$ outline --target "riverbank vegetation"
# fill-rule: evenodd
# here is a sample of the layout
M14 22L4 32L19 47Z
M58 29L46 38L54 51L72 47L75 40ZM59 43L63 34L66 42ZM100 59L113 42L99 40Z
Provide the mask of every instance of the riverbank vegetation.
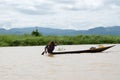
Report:
M53 40L54 41L59 45L67 45L82 44L116 44L120 43L120 36L116 36L100 35L84 35L68 36L43 36L41 35L37 36L25 34L23 35L0 35L0 46L33 46L46 45L48 42Z

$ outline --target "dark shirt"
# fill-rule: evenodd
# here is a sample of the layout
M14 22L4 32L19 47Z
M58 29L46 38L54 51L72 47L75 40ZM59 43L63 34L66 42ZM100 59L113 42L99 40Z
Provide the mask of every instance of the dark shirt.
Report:
M48 53L52 53L55 48L56 45L52 44L54 45L46 45L45 50L47 50Z

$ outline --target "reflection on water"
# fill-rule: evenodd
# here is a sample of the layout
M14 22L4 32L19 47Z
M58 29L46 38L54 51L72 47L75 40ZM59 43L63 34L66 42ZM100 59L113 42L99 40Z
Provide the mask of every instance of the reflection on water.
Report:
M48 54L50 53L46 54L49 56L47 57L54 57L54 55L52 54Z
M120 57L120 52L119 48L120 46L118 43L118 45L112 48L101 53L92 54L94 53L75 54L55 55L48 54L42 55L40 54L43 48L44 48L43 46L39 47L18 47L8 48L10 47L4 48L0 48L0 51L3 53L0 53L0 80L120 80ZM65 45L67 46L60 46L61 49L61 47L66 50L72 50L74 47L74 50L81 49L86 49L90 47L95 45L77 45L69 46ZM57 48L56 46L56 50L58 50L59 46Z

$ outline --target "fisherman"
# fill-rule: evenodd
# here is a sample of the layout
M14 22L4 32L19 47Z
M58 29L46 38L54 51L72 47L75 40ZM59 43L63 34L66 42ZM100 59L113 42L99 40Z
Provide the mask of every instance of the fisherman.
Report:
M49 42L46 46L45 49L45 50L42 54L43 56L44 53L48 53L52 54L54 49L55 49L55 45L56 46L54 41Z

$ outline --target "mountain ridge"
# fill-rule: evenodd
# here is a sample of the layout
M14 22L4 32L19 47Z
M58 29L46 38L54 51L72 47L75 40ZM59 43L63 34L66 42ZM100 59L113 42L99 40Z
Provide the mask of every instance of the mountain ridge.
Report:
M94 34L99 35L115 35L120 36L120 26L105 27L99 26L101 27L97 27L86 30L79 30L65 29L57 29L49 28L37 27L33 27L19 28L12 28L8 30L3 28L0 28L0 34L15 34L19 35L24 34L31 34L32 31L38 29L39 32L44 35L77 35L81 34L90 35L96 35Z

